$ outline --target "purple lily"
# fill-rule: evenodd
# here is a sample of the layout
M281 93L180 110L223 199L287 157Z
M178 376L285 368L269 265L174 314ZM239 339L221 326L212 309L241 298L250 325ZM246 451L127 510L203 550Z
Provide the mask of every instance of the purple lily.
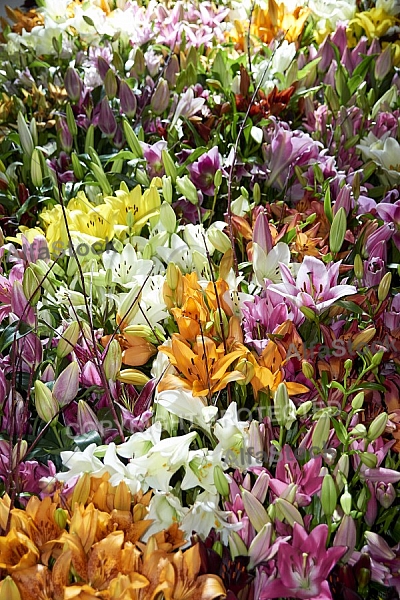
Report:
M326 549L326 544L328 533L328 526L324 524L318 525L309 535L299 523L294 523L292 543L284 542L279 545L277 556L278 577L267 582L260 596L260 600L269 600L274 598L285 597L315 600L333 600L327 579L331 570L347 551L347 547L338 547Z
M205 194L209 196L213 196L215 191L214 180L215 173L221 168L222 158L216 146L207 152L199 157L199 159L188 166L191 180L193 184Z
M167 149L168 144L165 140L161 140L153 144L148 144L144 142L140 143L143 151L143 155L146 161L147 173L151 179L157 176L162 177L165 173L164 165L162 158L162 150Z
M270 285L269 290L277 293L291 301L297 308L308 307L320 313L333 304L336 300L345 296L355 294L357 290L354 286L345 284L339 285L337 283L341 261L326 266L321 260L311 256L306 256L301 265L295 280L287 266L281 263L280 267L283 283Z
M396 230L393 236L393 240L397 248L400 250L400 199L392 204L387 202L382 202L378 204L376 208L376 212L386 225L394 224ZM399 193L396 189L397 194L396 194L398 198Z
M385 312L383 317L385 325L389 330L394 331L400 327L400 292L394 296L392 302L390 310Z

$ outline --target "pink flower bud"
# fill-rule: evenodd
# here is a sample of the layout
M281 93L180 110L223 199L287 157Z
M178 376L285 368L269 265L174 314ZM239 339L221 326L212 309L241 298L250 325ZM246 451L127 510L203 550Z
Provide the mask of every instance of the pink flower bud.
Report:
M83 84L81 79L76 69L71 67L68 67L65 74L64 81L64 85L68 95L72 102L77 102L81 95Z
M121 81L119 89L119 95L121 111L129 117L134 117L137 109L137 104L136 95L126 81Z
M106 97L100 102L100 108L98 125L101 131L106 135L112 137L114 136L117 130L117 123L113 112Z
M77 419L77 423L79 431L81 435L93 431L97 431L102 437L104 433L103 428L100 423L93 411L85 401L79 400L78 404Z
M67 121L63 118L60 117L57 122L57 126L56 126L58 133L58 137L61 148L67 153L71 151L73 143L73 137L68 127Z
M394 501L396 497L396 493L394 487L392 483L379 482L376 488L376 496L380 504L386 509L390 507Z
M64 406L70 403L77 396L79 388L79 368L77 362L71 362L61 373L54 384L53 391L53 395L61 406Z
M264 251L267 255L271 251L273 244L270 228L269 227L268 218L265 212L261 212L257 217L254 227L253 236L253 242L257 243Z
M162 114L167 108L169 103L170 97L170 93L167 82L161 77L154 92L151 99L151 107L153 111L156 115Z

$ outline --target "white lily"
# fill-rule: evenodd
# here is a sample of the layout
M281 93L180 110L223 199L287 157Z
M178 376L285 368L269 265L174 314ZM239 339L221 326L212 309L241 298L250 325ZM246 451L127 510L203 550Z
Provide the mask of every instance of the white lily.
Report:
M95 454L98 449L97 445L94 443L88 446L82 451L63 451L60 455L63 465L68 471L57 473L56 478L60 481L67 482L76 477L88 473L95 477L100 477L109 470L105 467L103 463Z
M121 253L109 250L103 253L102 259L105 269L100 269L98 273L93 274L94 282L98 285L104 286L106 283L106 276L107 270L111 270L112 278L112 282L127 288L131 288L138 284L142 284L153 268L153 262L150 260L146 260L139 258L135 250L129 242L124 248Z
M223 464L218 453L216 453L205 448L197 450L190 451L187 465L185 467L186 471L181 486L182 490L192 489L197 487L201 487L206 491L214 495L218 494L214 481L214 468L217 465L223 468Z
M218 407L205 405L203 401L200 397L194 397L190 391L175 389L177 390L166 390L157 394L157 403L164 407L171 413L181 418L189 421L199 426L205 431L210 432L210 426L214 420L218 412Z
M197 496L196 501L181 521L181 528L185 533L188 540L194 531L200 536L204 538L208 536L209 532L213 528L220 533L222 543L227 545L229 535L232 530L237 530L242 528L242 523L236 524L229 523L228 519L232 515L231 511L222 511L219 507L219 495L211 494L205 491Z
M263 249L259 244L253 242L253 261L255 277L258 285L264 287L266 278L275 283L281 282L282 280L279 264L282 263L289 266L290 260L290 250L287 244L279 242L272 248L268 254Z
M152 535L170 527L174 523L180 523L188 511L188 508L182 506L180 500L172 493L170 491L166 492L155 491L149 505L149 511L145 518L147 520L151 520L152 524L141 539L145 544Z

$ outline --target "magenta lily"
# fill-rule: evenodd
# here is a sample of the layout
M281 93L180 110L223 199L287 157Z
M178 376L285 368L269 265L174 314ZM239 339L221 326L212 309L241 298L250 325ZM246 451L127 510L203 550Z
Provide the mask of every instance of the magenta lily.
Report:
M331 570L347 551L347 547L338 547L326 549L326 544L328 533L328 526L324 524L318 525L309 535L300 524L294 523L292 543L284 542L279 545L277 556L278 577L267 582L260 596L260 600L269 600L275 598L285 597L315 600L333 600L327 579Z

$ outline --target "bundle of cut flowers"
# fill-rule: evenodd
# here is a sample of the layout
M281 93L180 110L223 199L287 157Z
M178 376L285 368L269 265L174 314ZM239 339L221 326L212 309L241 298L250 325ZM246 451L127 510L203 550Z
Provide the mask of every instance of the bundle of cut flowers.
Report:
M220 600L388 600L400 597L400 4L395 0L272 0L205 2L138 0L38 0L36 8L6 9L0 44L0 600Z

